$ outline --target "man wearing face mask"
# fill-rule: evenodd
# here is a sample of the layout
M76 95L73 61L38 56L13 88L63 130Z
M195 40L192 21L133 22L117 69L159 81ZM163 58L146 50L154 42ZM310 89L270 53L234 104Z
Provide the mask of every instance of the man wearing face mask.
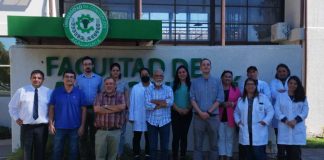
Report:
M152 160L156 160L158 157L162 160L168 160L168 152L170 128L171 116L171 107L174 101L172 88L163 84L164 75L162 69L157 69L153 74L154 85L148 87L145 91L145 105L147 113L146 117L149 137L151 158ZM158 140L158 135L160 138L160 145L161 155L162 156L157 156Z
M144 132L145 140L145 159L149 159L150 157L149 144L147 128L146 121L146 117L145 100L144 93L145 89L152 85L151 81L150 83L149 70L146 68L141 68L139 72L140 77L142 81L133 86L130 96L130 100L129 115L129 121L132 123L133 127L133 150L134 160L138 160L141 159L140 154L141 149L140 146L141 137L143 132Z

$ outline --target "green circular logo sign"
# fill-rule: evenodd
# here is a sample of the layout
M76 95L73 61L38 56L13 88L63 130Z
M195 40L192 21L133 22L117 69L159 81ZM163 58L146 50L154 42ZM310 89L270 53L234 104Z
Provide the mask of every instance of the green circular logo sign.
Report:
M106 37L108 33L108 21L106 16L103 10L102 10L97 6L93 4L89 3L78 3L70 8L66 14L63 27L64 27L65 33L68 39L76 45L81 47L86 48L94 47L100 44Z

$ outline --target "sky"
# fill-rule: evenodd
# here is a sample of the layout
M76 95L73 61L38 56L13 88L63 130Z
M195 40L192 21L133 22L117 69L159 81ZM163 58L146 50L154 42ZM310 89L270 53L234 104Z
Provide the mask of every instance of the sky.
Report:
M16 41L16 39L15 38L7 37L0 37L0 41L4 44L6 50L7 50L11 47L9 46L15 45Z

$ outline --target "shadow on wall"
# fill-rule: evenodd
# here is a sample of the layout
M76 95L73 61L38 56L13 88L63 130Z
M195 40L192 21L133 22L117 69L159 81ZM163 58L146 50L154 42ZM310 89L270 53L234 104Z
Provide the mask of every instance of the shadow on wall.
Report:
M31 1L32 0L0 0L0 10L3 11L25 11L28 7Z

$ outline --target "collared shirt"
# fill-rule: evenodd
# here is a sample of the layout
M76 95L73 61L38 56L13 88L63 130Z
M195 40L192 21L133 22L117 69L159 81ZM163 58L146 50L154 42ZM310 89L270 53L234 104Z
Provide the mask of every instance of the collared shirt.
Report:
M16 121L19 117L23 122L23 124L33 124L48 123L48 104L50 99L51 91L49 88L42 86L38 88L38 113L39 117L35 120L33 118L33 110L34 100L35 88L31 85L27 85L17 90L10 101L8 107L9 105L9 113L11 117Z
M92 73L90 77L88 77L84 74L78 75L76 79L76 86L77 86L84 92L85 96L85 102L87 106L92 105L93 105L93 103L97 94L98 93L100 92L102 85L102 77L94 73Z
M201 111L206 112L216 101L220 103L224 101L224 93L222 85L220 80L210 76L206 79L203 77L196 78L192 83L191 85L190 92L190 99L195 101L200 109ZM213 110L213 114L218 114L218 109Z
M63 85L62 87L59 87L54 90L51 97L50 104L54 106L54 122L55 128L62 129L75 129L80 127L81 123L81 107L85 107L85 96L83 92L78 88L74 86L72 90L69 94L65 89Z
M163 126L167 124L171 121L171 107L173 104L174 99L173 98L173 92L171 88L170 87L163 84L158 90L154 85L153 85L149 87L145 90L145 105L147 113L147 118L146 118L148 123L154 126L158 126L159 127ZM167 106L159 109L155 109L156 105L152 103L151 104L151 100L166 100Z
M125 121L125 113L124 115L122 110L121 112L112 113L100 114L96 114L95 119L95 127L100 128L105 128L109 129L114 128L121 128L123 125ZM105 107L105 106L109 107L109 105L115 105L126 104L124 94L119 92L114 92L116 93L109 95L105 90L97 95L94 104L94 106Z

